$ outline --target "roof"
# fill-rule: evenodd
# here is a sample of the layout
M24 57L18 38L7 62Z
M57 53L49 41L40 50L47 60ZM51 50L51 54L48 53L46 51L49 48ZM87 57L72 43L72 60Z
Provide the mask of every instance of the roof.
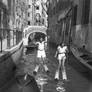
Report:
M72 8L70 6L69 8L63 11L62 12L59 16L58 19L59 22L60 20L65 18L67 16L65 15L69 15L68 14L71 10Z

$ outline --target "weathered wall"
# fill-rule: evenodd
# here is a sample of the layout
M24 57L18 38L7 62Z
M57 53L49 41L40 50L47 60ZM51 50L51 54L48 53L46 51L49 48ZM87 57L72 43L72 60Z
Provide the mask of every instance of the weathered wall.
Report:
M59 0L59 2L58 2L54 5L53 3L57 1L52 0L52 4L50 4L48 11L48 24L49 22L48 31L47 30L48 34L50 37L49 41L54 43L57 44L61 43L63 39L61 38L63 38L62 35L62 21L60 22L58 22L59 16L62 15L63 12L69 7L71 3L70 0L64 1L65 0L61 1L63 0Z
M75 24L72 28L72 38L73 44L74 44L81 48L81 46L82 48L84 44L86 49L86 50L90 52L92 52L92 0L89 1L89 0L85 2L84 0L78 0L80 2L78 3L77 4L77 12L76 25ZM78 1L76 0L74 0L76 1Z
M88 50L92 52L92 0L90 0L90 7L89 20L89 26L90 24L89 29L89 33L88 40L89 38L87 49L88 47Z
M78 5L77 8L77 18L76 23L77 25L81 24L82 19L82 15L83 11L82 13L83 7L83 0L74 0L79 2L76 4Z
M78 25L73 28L72 29L72 43L78 47L80 48L84 47L82 46L85 45L85 49L90 52L92 52L92 30L90 29L92 29L91 25L87 25L81 26L83 25Z
M88 31L88 27L80 26L82 25L78 25L72 28L72 38L73 44L74 44L79 47L81 47L86 44L87 37Z
M92 25L90 26L89 27L88 35L86 47L88 51L92 53L92 26L91 28Z

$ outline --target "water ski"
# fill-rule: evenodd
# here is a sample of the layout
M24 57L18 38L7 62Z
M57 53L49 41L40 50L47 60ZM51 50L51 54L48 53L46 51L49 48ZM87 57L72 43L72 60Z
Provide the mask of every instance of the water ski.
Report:
M62 71L62 78L63 80L67 80L67 78L66 71Z

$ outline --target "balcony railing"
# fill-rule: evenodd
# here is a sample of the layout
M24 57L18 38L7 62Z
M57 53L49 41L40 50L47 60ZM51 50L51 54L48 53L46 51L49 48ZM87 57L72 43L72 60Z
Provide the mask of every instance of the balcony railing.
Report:
M10 29L1 29L0 27L0 52L2 52L7 49L9 49L18 44L22 39L22 31L18 31L17 29L12 30Z

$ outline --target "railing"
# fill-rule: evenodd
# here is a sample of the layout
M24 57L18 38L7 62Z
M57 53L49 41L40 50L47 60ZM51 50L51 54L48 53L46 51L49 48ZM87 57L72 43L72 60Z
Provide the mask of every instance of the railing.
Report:
M10 29L0 29L0 52L2 52L6 49L9 49L14 46L18 44L22 39L22 31L18 31L17 29L12 30Z

